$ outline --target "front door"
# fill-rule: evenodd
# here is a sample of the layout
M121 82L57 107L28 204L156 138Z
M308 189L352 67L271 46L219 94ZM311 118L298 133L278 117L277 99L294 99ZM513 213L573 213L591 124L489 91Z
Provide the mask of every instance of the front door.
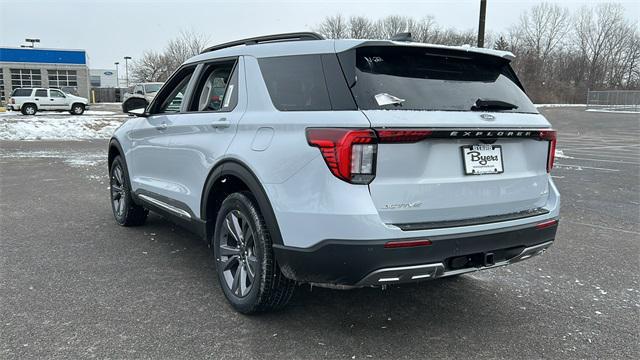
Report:
M129 174L132 190L139 195L145 195L164 202L167 197L171 198L175 192L185 191L178 188L177 184L171 182L171 167L167 161L170 157L168 130L171 124L181 115L182 100L196 66L183 68L174 74L160 91L156 100L147 110L151 114L146 117L140 117L133 120L137 122L127 134L131 141L131 149L127 155Z
M50 110L70 110L70 105L68 99L61 90L51 89L49 91L49 97L48 102L50 106L47 108Z

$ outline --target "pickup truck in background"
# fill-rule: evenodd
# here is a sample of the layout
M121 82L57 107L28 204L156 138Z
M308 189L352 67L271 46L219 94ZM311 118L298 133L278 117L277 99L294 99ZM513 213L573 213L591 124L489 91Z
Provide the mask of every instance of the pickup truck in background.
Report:
M151 82L149 83L143 83L137 84L123 95L123 99L122 108L123 112L127 112L134 109L145 108L153 99L164 83L160 82Z

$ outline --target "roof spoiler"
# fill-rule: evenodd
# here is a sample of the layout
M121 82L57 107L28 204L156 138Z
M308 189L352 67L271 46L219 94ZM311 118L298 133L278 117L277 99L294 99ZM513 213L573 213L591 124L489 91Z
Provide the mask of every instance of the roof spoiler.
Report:
M286 33L262 36L243 39L212 46L205 49L200 54L241 45L254 45L264 43L294 41L323 40L326 39L321 35L314 32L296 32L294 33Z

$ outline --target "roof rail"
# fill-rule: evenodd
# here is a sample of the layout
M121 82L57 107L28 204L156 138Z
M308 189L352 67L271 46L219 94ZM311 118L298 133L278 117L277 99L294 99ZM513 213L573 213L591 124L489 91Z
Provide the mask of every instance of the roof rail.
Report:
M298 32L294 33L287 33L270 35L255 37L233 41L209 47L200 52L204 53L218 50L230 47L242 45L253 45L261 43L293 41L320 40L326 39L320 34L313 32Z

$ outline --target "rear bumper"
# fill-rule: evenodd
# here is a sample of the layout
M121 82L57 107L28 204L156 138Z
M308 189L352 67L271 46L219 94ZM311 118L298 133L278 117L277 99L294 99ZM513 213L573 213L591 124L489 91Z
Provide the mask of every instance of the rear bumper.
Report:
M368 241L326 240L311 248L297 248L278 245L273 246L280 268L287 277L300 282L342 287L376 286L395 283L412 282L454 275L506 265L524 260L544 252L554 241L557 228L557 224L540 229L533 224L492 231L428 237L432 245L406 248L385 248L384 244L393 239Z

